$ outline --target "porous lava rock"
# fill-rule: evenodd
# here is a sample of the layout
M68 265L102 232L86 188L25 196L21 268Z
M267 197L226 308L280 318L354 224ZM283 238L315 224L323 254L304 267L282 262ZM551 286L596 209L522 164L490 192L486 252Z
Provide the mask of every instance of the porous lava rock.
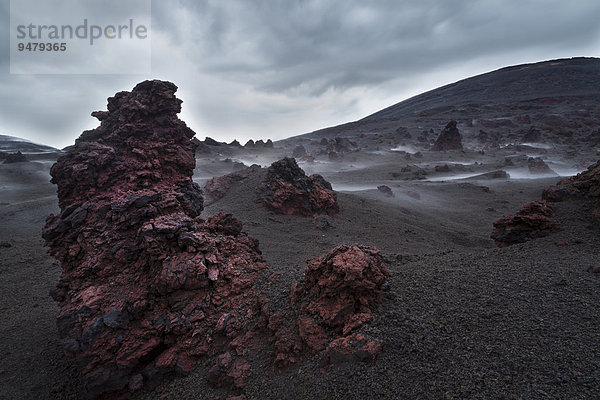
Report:
M526 204L517 214L506 216L494 222L494 229L491 236L499 247L502 247L547 235L558 226L551 219L555 212L555 208L552 203L581 199L593 202L593 217L600 222L600 160L586 170L572 177L560 179L556 184L549 187L543 191L542 200Z
M553 206L549 203L543 200L529 203L525 205L514 215L508 215L498 220L493 223L494 228L491 237L499 247L503 247L541 237L548 235L557 225L550 220L555 211Z
M319 214L333 215L339 212L337 197L330 184L321 175L315 174L308 176L297 164L295 159L287 157L273 163L268 169L265 181L260 185L259 190L262 194L264 208L279 214L306 216L313 216Z
M304 287L306 294L306 300L302 308L311 314L319 317L322 324L338 331L345 335L357 327L371 319L371 306L382 299L385 293L382 286L388 275L382 256L376 248L358 245L343 245L334 249L324 257L318 257L307 260L307 269L305 274Z
M594 164L590 166L584 171L572 177L561 179L554 185L546 189L543 193L542 198L546 200L555 202L564 201L574 197L585 198L589 199L594 202L593 215L600 222L600 160Z
M7 164L15 163L28 162L29 160L19 151L15 152L17 153L12 153L6 154L5 158L4 159L4 163Z
M538 157L535 158L531 156L528 160L528 169L531 174L539 175L544 174L550 174L557 175L544 161L544 160Z
M432 147L431 151L463 150L462 142L462 138L460 133L457 127L457 123L455 120L451 120L445 127L440 134Z
M263 311L267 314L268 326L276 354L275 365L284 366L296 362L304 352L311 354L320 353L324 364L336 363L343 358L347 361L355 360L372 361L381 350L380 342L352 332L372 319L371 308L385 297L383 286L388 274L383 257L376 248L354 244L337 246L326 255L307 260L307 268L303 282L294 282L290 290L290 299L294 317L285 319L281 312L268 313L268 309Z
M298 166L294 158L285 158L273 163L269 168L263 168L257 165L253 165L223 176L213 177L205 184L204 191L207 204L212 204L225 196L231 187L237 184L250 185L250 191L253 191L256 201L264 206L268 210L278 214L305 216L316 216L324 214L331 216L339 212L337 197L330 184L320 175L316 174L309 176Z
M199 217L203 204L201 190L191 179L195 165L193 131L175 115L181 111L181 102L174 94L178 87L169 82L153 80L140 83L131 92L123 91L108 99L108 110L91 113L102 122L98 128L84 132L51 169L52 182L58 185L60 214L48 216L43 233L49 252L62 263L62 275L52 294L61 307L56 326L67 350L80 364L82 380L89 397L115 398L159 383L163 378L190 372L201 358L213 364L208 379L215 384L243 388L249 367L243 355L252 347L258 327L256 315L260 312L259 296L255 294L254 283L266 268L256 240L241 232L241 223L228 214L220 213L205 221Z

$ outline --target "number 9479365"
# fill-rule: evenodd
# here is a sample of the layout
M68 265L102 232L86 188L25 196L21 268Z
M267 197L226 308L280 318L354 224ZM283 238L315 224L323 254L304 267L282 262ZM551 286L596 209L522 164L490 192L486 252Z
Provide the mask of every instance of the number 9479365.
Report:
M67 44L63 42L64 43L53 43L47 42L49 43L40 42L42 43L35 42L31 42L23 43L21 42L17 44L18 51L37 51L42 52L47 51L49 52L54 51L56 52L61 51L63 52L67 50Z

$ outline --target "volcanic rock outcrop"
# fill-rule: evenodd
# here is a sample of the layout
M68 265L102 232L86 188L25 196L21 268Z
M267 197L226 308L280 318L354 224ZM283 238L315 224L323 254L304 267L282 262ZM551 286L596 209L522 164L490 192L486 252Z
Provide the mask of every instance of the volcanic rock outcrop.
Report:
M285 158L272 164L267 170L266 180L261 184L259 189L264 196L263 203L266 209L280 214L310 216L321 214L333 215L339 212L339 208L336 195L332 189L331 184L320 175L316 174L309 176L298 166L294 158Z
M371 319L371 312L370 307L384 297L384 292L381 287L388 275L384 265L383 259L376 248L358 245L341 245L323 257L319 257L308 260L304 283L305 298L301 308L309 313L320 317L320 323L345 335L357 327Z
M269 314L268 327L271 331L276 353L276 364L284 366L297 361L303 351L307 351L311 354L322 352L322 360L324 364L355 360L372 361L381 350L381 344L377 341L352 332L372 319L371 307L384 298L385 292L382 287L388 275L383 258L376 248L359 245L340 245L324 256L307 260L307 268L303 282L295 282L290 289L290 299L296 320L291 324L286 324L281 311Z
M572 177L562 179L552 186L546 189L543 193L542 198L547 201L552 202L558 202L567 200L574 197L580 197L589 199L594 202L594 206L593 213L596 220L600 221L600 160L594 164L588 167L588 169Z
M451 120L446 126L438 137L431 149L433 151L459 150L463 150L462 142L462 138L460 133L457 127L457 123L455 120Z
M252 185L258 200L268 210L280 214L303 216L314 216L322 214L333 215L339 212L337 197L330 184L320 175L316 174L309 176L298 166L294 158L285 158L273 163L270 167L265 169L255 165L223 176L213 177L206 183L204 188L207 204L211 204L225 196L225 195L233 185L247 182Z
M528 160L528 168L530 173L538 175L545 174L550 174L557 175L544 161L544 160L538 157L535 158L531 157Z
M518 243L524 242L528 240L548 235L556 226L550 219L554 214L554 207L546 201L535 201L525 205L514 215L508 215L494 222L494 228L491 237L499 247L503 247Z
M491 236L499 247L504 247L512 244L524 242L534 238L546 236L558 226L551 220L556 208L552 203L580 199L593 202L593 217L600 223L600 160L586 170L575 176L561 179L557 183L544 190L541 201L537 201L524 205L517 214L506 216L494 222L494 229Z
M52 182L58 185L60 214L48 216L43 234L50 253L62 263L62 275L51 295L61 304L57 325L66 350L74 355L81 367L82 380L90 397L111 397L157 384L162 378L190 372L199 359L206 357L215 360L208 379L215 384L243 388L249 366L242 355L252 344L257 328L255 315L260 311L258 297L254 292L254 282L266 267L256 241L241 232L241 223L228 214L220 213L205 221L198 217L204 206L200 189L191 179L195 165L193 131L175 115L181 111L181 101L175 97L176 85L157 80L141 82L130 92L120 92L108 99L108 110L91 113L102 122L98 128L84 132L51 169Z
M24 155L19 151L15 152L17 153L10 153L5 156L4 161L5 164L27 162L28 160L25 155Z

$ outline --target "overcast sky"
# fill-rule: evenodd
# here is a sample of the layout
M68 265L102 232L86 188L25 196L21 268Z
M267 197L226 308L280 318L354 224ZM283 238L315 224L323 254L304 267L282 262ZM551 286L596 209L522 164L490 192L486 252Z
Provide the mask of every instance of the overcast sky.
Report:
M256 0L162 0L152 2L152 72L147 75L11 75L9 67L9 0L0 0L1 59L0 64L0 133L21 137L40 143L63 147L73 143L83 130L96 127L99 123L89 115L92 111L106 109L106 98L121 90L130 90L139 81L156 78L170 80L179 87L178 95L184 102L181 117L203 140L206 135L218 140L279 139L358 119L419 93L471 76L514 64L577 56L600 56L600 0L451 0L391 0L387 1L347 0Z

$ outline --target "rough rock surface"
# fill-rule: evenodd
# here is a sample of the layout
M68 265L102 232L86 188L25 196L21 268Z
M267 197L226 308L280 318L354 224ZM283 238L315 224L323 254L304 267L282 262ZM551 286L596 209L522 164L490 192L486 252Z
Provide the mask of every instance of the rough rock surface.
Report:
M431 150L434 151L459 150L463 150L462 142L462 138L460 133L457 127L457 123L455 120L451 120L446 126L438 137L433 146Z
M27 162L28 160L25 155L24 155L19 151L15 152L17 153L12 153L6 154L5 158L4 159L4 163L8 164L13 163Z
M503 247L518 243L521 243L534 238L546 236L555 228L555 224L550 219L554 213L554 207L546 201L535 201L525 205L514 215L508 215L494 222L494 228L491 237L499 247Z
M491 236L499 247L502 247L547 235L556 228L556 224L551 220L556 208L551 203L566 201L576 198L582 198L589 199L594 202L593 215L600 223L600 160L576 176L561 179L556 184L545 189L542 195L542 200L526 204L517 214L506 216L494 222L494 229Z
M570 197L581 196L589 198L595 203L593 213L595 218L600 221L600 160L586 170L573 177L561 179L557 184L550 187L545 190L542 196L544 200L555 202L568 200Z
M371 319L370 307L384 297L384 292L381 287L387 276L382 257L376 248L357 245L343 245L334 249L325 256L311 259L307 261L308 266L305 276L304 288L307 296L303 308L310 313L319 316L322 324L345 334Z
M304 281L293 283L290 292L290 301L294 310L295 320L286 320L280 312L271 313L264 309L276 354L275 365L282 366L294 363L306 352L313 354L320 352L324 364L336 364L343 361L373 361L381 349L381 344L377 341L352 332L371 320L372 316L371 308L386 295L382 287L388 275L383 258L376 248L358 245L340 245L324 256L307 260L307 268Z
M531 157L528 160L528 168L530 173L533 174L556 174L544 161L544 160L538 157L535 158Z
M309 176L298 166L294 158L284 158L274 163L266 169L256 165L222 176L212 177L204 186L205 199L207 204L211 204L225 196L229 189L236 184L243 184L247 181L252 185L251 190L255 190L257 201L262 203L267 210L280 214L304 216L316 216L324 214L331 216L339 212L337 197L330 184L321 176L316 174Z
M267 170L266 180L261 184L259 189L262 193L264 206L269 210L281 214L307 216L313 216L319 214L335 215L339 210L336 196L330 184L321 176L316 174L309 176L298 166L294 158L285 158L272 164Z
M91 113L102 122L98 128L83 133L69 150L51 169L52 182L58 185L60 214L48 216L43 234L50 253L62 263L62 277L51 295L61 304L57 325L66 349L80 363L82 379L90 397L112 397L156 384L165 377L190 372L199 359L205 356L215 360L208 379L215 384L242 387L249 366L241 355L252 343L257 327L255 315L260 311L258 297L253 290L254 282L266 267L256 241L241 232L241 224L228 214L218 214L206 221L199 218L203 203L200 189L191 179L195 165L193 133L176 115L181 109L181 101L175 97L176 85L163 81L146 81L139 84L130 92L120 92L108 99L108 111Z

